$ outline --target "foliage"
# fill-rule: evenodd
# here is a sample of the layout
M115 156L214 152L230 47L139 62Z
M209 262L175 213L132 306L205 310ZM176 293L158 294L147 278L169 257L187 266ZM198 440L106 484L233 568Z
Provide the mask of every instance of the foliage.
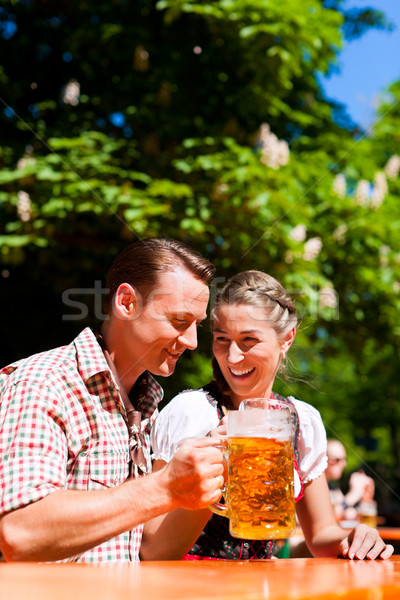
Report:
M86 324L94 324L101 315L98 302L105 271L117 252L136 237L166 235L186 241L211 258L219 269L212 293L225 277L239 270L258 267L279 278L294 296L302 321L293 355L294 378L278 384L277 392L291 393L317 406L323 416L329 435L341 437L354 449L350 467L363 460L382 463L381 476L399 476L400 450L397 369L399 354L400 246L398 211L400 184L392 157L399 154L400 85L395 83L383 98L375 127L368 137L353 129L340 107L323 97L317 74L333 70L343 35L355 37L370 27L388 26L382 14L370 9L348 14L339 0L195 0L149 0L73 3L8 0L0 8L0 47L5 58L0 68L2 144L0 150L0 231L2 283L0 297L6 309L2 363L67 341ZM167 400L182 388L201 385L212 375L209 362L209 333L200 335L200 351L181 359L174 377L164 382ZM88 303L91 312L82 321L66 300L65 292Z

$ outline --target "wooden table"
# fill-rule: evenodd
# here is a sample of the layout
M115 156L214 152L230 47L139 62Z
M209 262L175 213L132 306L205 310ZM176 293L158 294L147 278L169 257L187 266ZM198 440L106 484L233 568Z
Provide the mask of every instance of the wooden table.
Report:
M388 527L380 526L377 528L380 535L383 540L391 543L393 542L400 541L400 527Z
M385 561L350 561L342 559L285 559L262 562L216 561L182 562L160 562L133 564L72 565L68 564L0 564L0 600L212 600L335 600L398 600L400 596L400 555Z

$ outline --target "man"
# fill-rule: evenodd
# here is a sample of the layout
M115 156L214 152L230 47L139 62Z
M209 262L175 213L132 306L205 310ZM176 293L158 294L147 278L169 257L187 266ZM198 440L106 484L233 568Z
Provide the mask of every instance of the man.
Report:
M343 444L339 440L333 439L327 439L327 454L328 464L325 473L330 491L331 499L337 521L347 520L352 521L357 519L358 515L358 506L361 501L373 501L375 486L373 479L365 474L364 470L360 470L351 474L349 482L349 491L345 496L338 485L347 462L346 450Z
M199 511L219 498L223 481L222 454L210 438L185 442L170 463L160 471L150 474L149 435L162 394L161 388L150 374L170 376L181 353L197 346L197 326L205 318L209 294L207 284L214 272L214 267L194 251L173 239L152 238L134 243L116 258L108 275L107 317L98 336L86 328L70 345L33 356L0 370L0 548L6 560L15 560L92 562L109 560L138 561L144 522L155 518L156 527L149 530L147 558L151 559L155 536L169 535L175 529L175 521L187 524L189 539L183 539L178 554L183 554L207 520L209 511Z

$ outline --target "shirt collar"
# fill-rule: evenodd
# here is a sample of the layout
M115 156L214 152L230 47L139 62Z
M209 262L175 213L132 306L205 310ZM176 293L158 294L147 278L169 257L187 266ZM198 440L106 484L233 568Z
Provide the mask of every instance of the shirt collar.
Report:
M109 368L101 348L93 332L90 328L85 328L73 342L75 346L77 359L78 370L82 378L86 383L94 376L102 372L110 372Z
M100 373L104 372L112 375L102 350L93 331L89 328L85 328L74 341L76 350L78 369L83 380L87 383L91 378ZM163 397L163 389L150 373L146 371L141 377L141 389L143 392L139 396L138 400L143 417L150 417Z

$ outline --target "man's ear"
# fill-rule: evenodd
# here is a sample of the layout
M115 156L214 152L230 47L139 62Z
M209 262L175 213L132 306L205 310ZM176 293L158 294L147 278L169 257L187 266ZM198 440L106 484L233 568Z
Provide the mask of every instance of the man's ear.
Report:
M296 333L296 327L293 327L293 328L287 335L284 339L281 345L281 352L285 355L294 341Z
M113 299L113 312L121 319L126 319L130 320L135 317L140 313L142 306L142 299L140 293L134 287L127 283L122 283L117 289Z

